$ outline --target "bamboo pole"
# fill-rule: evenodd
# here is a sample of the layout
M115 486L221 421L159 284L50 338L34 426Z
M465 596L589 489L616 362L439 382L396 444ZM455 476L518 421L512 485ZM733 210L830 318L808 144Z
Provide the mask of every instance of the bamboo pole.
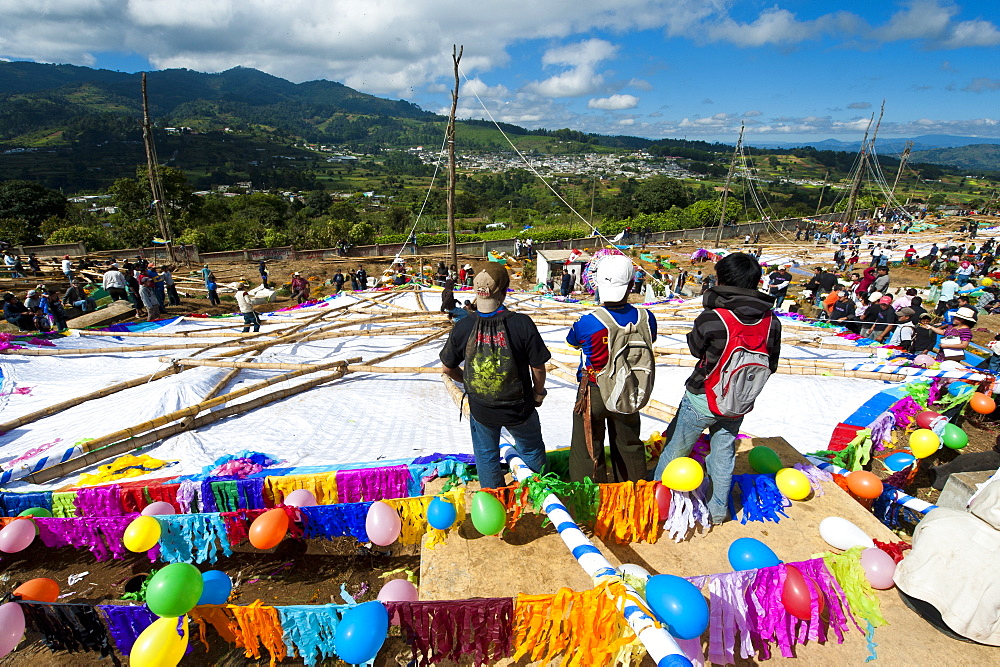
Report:
M415 289L414 293L416 300L419 306L422 311L429 311L423 299L422 294L422 289Z
M112 347L81 349L53 349L49 348L37 349L7 349L0 352L0 354L30 356L60 356L106 354L119 354L140 351L152 351L190 349L205 347L203 343L188 343L184 344L170 344ZM234 341L224 341L214 347L232 347L238 343Z
M318 386L342 378L345 372L343 368L288 388L276 391L249 401L226 407L198 416L189 421L185 420L160 428L136 437L117 442L39 471L27 476L24 480L36 484L46 482L63 477L83 468L153 443L191 429L196 429L217 421L262 407L268 404L306 391Z
M0 424L0 433L5 433L21 426L76 406L90 400L100 398L177 373L177 368L171 368L115 384L105 388L91 392L87 394L63 401Z
M230 401L273 385L293 379L302 375L337 367L345 369L349 361L341 361L313 365L308 369L302 369L279 375L247 386L166 414L128 428L122 429L86 442L81 445L81 449L85 452L92 451L104 445L110 444L119 440L132 437L185 417L195 416L199 413Z

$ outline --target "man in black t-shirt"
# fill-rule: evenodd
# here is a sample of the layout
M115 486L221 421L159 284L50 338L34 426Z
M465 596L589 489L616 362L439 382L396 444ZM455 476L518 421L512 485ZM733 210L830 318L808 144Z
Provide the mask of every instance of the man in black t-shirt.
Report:
M875 340L881 343L885 341L897 321L896 311L892 307L892 296L882 296L878 302L869 306L861 319L868 324L862 325L861 335Z
M514 399L499 402L467 385L470 414L470 428L480 485L484 488L504 487L505 479L499 457L500 428L506 428L514 438L515 447L526 465L537 473L543 473L546 463L545 449L536 407L540 406L547 392L544 387L546 375L545 366L551 355L532 320L526 315L506 310L503 305L509 283L509 276L504 266L490 262L474 279L477 310L456 323L440 354L444 374L464 385L467 377L462 368L473 332L480 331L481 319L502 318L502 325L496 329L504 335L493 334L493 342L512 358L517 377L505 378L498 390L511 391L510 382L519 382L521 391Z

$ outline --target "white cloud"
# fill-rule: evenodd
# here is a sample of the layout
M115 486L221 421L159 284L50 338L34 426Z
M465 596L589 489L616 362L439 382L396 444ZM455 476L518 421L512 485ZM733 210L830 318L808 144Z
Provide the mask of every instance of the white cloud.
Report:
M984 77L979 77L974 79L966 86L962 88L963 91L979 93L990 91L1000 90L1000 79L995 79Z
M644 91L649 91L653 90L653 86L648 81L641 79L636 78L632 78L626 85L626 87L633 88Z
M887 24L875 30L875 36L885 42L916 39L937 39L944 35L958 9L956 5L941 5L935 0L912 0L904 9L897 12L892 16Z
M593 98L589 100L587 106L592 109L609 110L619 110L630 109L636 107L639 101L638 97L627 94L615 94L608 97L602 98Z
M761 116L762 112L758 110L748 110L741 115L745 118L751 118Z
M603 39L589 39L578 43L566 45L550 49L543 54L542 61L543 66L568 65L569 69L542 81L531 82L525 86L526 90L545 97L577 97L593 93L603 86L604 76L596 70L601 62L614 57L619 47Z
M942 45L946 48L981 47L991 47L1000 45L1000 30L992 23L980 20L962 22L954 26L951 35Z
M865 102L853 102L847 105L847 109L853 109L862 110L871 108L871 103Z

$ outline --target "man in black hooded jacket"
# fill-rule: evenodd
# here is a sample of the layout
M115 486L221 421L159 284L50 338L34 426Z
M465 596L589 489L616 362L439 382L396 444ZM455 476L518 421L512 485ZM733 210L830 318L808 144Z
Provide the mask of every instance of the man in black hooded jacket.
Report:
M660 479L668 463L681 456L687 456L705 429L709 429L711 450L704 463L712 484L707 506L714 524L726 521L731 480L735 461L735 444L744 416L727 417L716 414L710 406L706 391L706 380L721 362L729 339L729 328L718 311L725 310L736 319L735 326L749 327L770 318L765 343L770 373L777 371L781 340L781 322L771 313L775 298L757 290L762 271L756 259L744 253L734 253L723 258L715 267L719 285L708 290L703 297L704 310L696 319L687 340L692 355L699 361L686 382L686 390L673 422L667 432L673 432L656 467L655 478Z

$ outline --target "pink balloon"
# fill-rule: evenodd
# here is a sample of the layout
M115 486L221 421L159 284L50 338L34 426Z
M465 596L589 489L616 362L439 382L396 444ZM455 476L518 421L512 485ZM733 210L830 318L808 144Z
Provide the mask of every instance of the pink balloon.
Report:
M170 503L162 501L157 501L150 504L141 511L141 515L146 516L168 515L172 515L176 514L176 511Z
M922 366L925 368L927 368L936 362L935 358L929 355L917 355L913 360L915 365Z
M418 590L408 579L394 579L389 581L382 587L377 596L378 601L383 602L413 602L418 600ZM399 625L399 614L395 612L390 620L392 625Z
M366 519L366 531L370 540L376 545L387 546L396 541L400 534L402 526L400 517L394 508L382 501L376 501L370 507Z
M861 551L861 564L872 587L878 589L888 589L894 585L893 578L896 565L892 558L880 549L876 548L868 548Z
M298 507L303 507L314 506L318 504L314 495L311 491L304 489L296 489L288 494L284 499L284 505Z
M382 602L412 602L418 600L418 588L407 579L394 579L389 581L382 587L377 596L377 599Z
M37 532L36 527L33 521L29 519L18 519L11 522L0 531L0 551L8 553L14 553L22 551L30 545L34 539Z
M23 637L25 630L25 619L20 604L13 602L0 605L0 658L14 650Z

